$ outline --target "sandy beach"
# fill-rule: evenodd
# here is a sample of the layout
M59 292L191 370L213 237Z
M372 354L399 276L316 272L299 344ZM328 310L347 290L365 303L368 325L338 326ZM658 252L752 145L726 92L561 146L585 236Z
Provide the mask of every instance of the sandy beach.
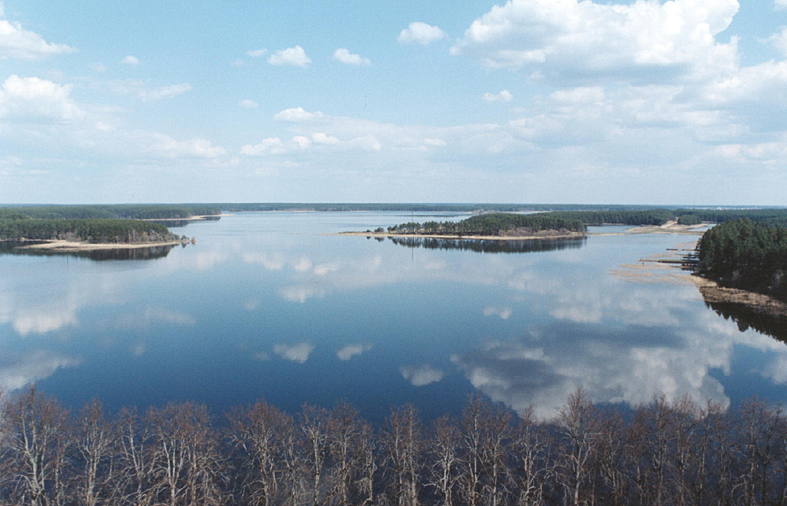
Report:
M130 249L137 249L168 246L175 246L183 244L183 241L179 240L157 242L135 243L91 243L61 240L54 240L38 244L20 246L16 249L25 250L25 249L36 250L45 250L57 252L75 252L105 250Z

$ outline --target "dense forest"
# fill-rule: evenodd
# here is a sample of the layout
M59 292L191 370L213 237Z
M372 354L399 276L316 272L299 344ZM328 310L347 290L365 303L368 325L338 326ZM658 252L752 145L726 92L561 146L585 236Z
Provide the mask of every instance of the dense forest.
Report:
M118 219L35 219L31 218L17 219L6 219L0 218L0 240L51 240L60 239L82 241L93 243L132 243L170 241L178 240L179 236L171 234L165 225L138 220Z
M394 243L404 247L443 250L461 250L482 253L507 253L516 254L533 252L554 251L568 249L577 249L583 247L587 242L587 237L520 240L489 240L451 239L427 237L409 237L394 236L387 238Z
M698 270L701 275L717 281L721 286L739 288L773 295L783 300L787 300L787 281L784 276L787 265L787 226L768 220L761 222L754 222L747 218L742 218L737 220L724 222L708 230L698 243Z
M715 404L698 405L685 398L671 403L661 396L628 412L615 407L593 405L581 390L570 395L554 421L537 421L529 410L518 415L479 396L469 398L459 418L442 417L427 425L412 406L395 407L381 427L372 427L345 401L329 409L307 404L293 416L261 401L214 418L205 406L187 402L149 408L144 414L131 407L107 417L98 400L71 414L56 401L31 388L3 403L0 430L0 504L42 506L99 505L168 506L302 506L399 505L403 506L640 505L783 505L787 496L787 419L782 411L754 400L728 411Z
M447 221L442 222L430 221L423 223L410 222L392 226L387 229L389 233L424 235L467 235L488 236L527 235L547 231L555 231L563 233L578 233L583 234L587 231L585 225L578 220L570 220L548 214L524 214L490 213L474 216L457 222Z

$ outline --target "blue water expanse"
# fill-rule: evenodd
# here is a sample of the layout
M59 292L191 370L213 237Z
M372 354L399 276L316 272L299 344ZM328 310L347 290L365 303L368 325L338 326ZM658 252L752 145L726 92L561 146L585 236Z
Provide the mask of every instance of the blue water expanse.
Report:
M755 394L775 402L787 401L787 345L752 330L742 331L707 307L685 273L637 261L692 242L692 236L665 234L623 234L625 227L603 227L592 231L621 235L595 235L547 251L482 253L470 250L409 247L392 241L331 235L344 230L367 230L411 220L411 213L281 213L240 213L212 222L196 222L175 230L198 241L154 260L95 260L65 256L0 255L0 385L9 392L35 383L72 409L97 395L111 411L125 405L147 406L188 399L206 403L215 413L262 398L293 413L305 402L331 406L340 398L352 402L370 421L382 421L393 404L413 403L427 419L459 411L468 395L478 391L519 411L530 404L541 417L552 417L570 392L581 385L594 401L637 405L661 393L732 404ZM416 221L461 217L416 213Z

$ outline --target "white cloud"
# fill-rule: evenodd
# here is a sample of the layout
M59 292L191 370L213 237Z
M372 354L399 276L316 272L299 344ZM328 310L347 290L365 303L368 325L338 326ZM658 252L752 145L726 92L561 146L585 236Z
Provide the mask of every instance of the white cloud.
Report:
M415 43L423 45L427 45L432 42L439 40L447 36L439 27L426 24L422 22L413 22L409 24L408 28L402 30L399 35L397 40L401 43L406 43L410 44Z
M774 0L774 8L777 10L783 10L787 9L787 0Z
M17 121L39 121L43 120L70 121L81 119L85 115L69 96L72 88L70 85L60 85L50 81L34 77L22 78L16 75L11 75L4 81L0 90L0 119L11 119Z
M367 58L362 57L358 54L350 53L348 49L344 48L339 48L333 53L333 58L345 64L358 66L362 65L366 66L371 65L371 60Z
M782 27L781 31L768 37L766 41L784 55L787 56L787 27ZM787 0L784 1L787 3Z
M91 69L95 71L96 72L102 73L107 71L108 67L107 66L100 63L95 63L91 65Z
M452 54L467 54L475 57L486 67L516 69L533 66L547 68L543 75L551 79L578 79L602 76L616 79L664 81L692 73L717 72L721 69L734 67L737 63L737 39L733 37L729 43L718 43L714 37L729 26L739 7L738 0L677 0L661 3L653 1L639 1L629 5L595 3L591 1L565 0L552 2L532 0L511 0L503 6L495 6L487 13L473 22L464 35L452 48Z
M306 54L304 50L301 46L297 45L293 47L278 51L269 57L268 62L273 65L282 66L284 65L305 68L311 63L311 59Z
M427 364L416 366L404 366L399 369L404 379L410 382L414 386L418 387L427 385L441 381L445 373L441 370L432 368L431 366Z
M257 58L263 56L268 53L267 49L258 49L256 50L251 50L246 53L248 56Z
M258 103L252 100L248 99L244 99L239 102L239 106L243 108L251 109L260 107Z
M0 60L8 59L21 60L39 60L54 55L72 53L76 50L64 44L47 43L42 36L31 31L24 30L18 22L11 22L4 19L0 19ZM5 16L0 2L0 18Z
M282 149L282 142L280 138L276 137L277 138L266 138L261 143L254 145L245 145L241 148L240 153L245 155L254 156L258 156L267 153L278 154Z
M299 343L291 345L283 344L278 344L274 346L274 353L289 361L296 362L302 364L306 362L314 348L311 344L305 343Z
M308 149L312 142L309 138L302 136L294 136L291 140L297 147L297 149L303 150Z
M443 140L438 138L424 138L423 143L428 146L432 146L437 147L445 146L447 145L446 141Z
M275 121L292 122L306 122L318 119L323 118L323 113L319 111L314 112L314 113L306 111L301 107L282 110L274 116Z
M338 138L321 132L318 132L311 135L312 140L315 144L326 145L337 145L340 141Z
M337 352L337 359L344 361L348 361L352 358L360 355L366 351L370 351L373 345L367 344L352 344L344 347Z
M193 157L198 158L214 158L226 154L226 150L220 146L215 146L208 140L199 138L195 138L184 141L178 141L165 134L153 134L152 139L156 142L149 148L153 151L167 158Z
M513 100L513 95L507 90L503 90L497 94L485 93L482 98L488 102L498 102L505 103L509 102Z
M130 55L128 55L121 59L119 63L123 65L132 66L136 66L140 63L138 58L134 56Z

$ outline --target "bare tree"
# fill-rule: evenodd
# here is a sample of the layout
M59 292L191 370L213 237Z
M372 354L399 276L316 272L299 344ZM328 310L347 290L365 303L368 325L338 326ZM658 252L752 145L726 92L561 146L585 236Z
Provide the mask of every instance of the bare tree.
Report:
M417 506L419 499L420 476L421 472L423 452L423 432L418 413L415 407L410 404L403 407L394 408L385 423L384 436L384 444L392 478L390 485L392 492L392 503L401 506Z
M81 409L78 415L74 440L77 455L83 471L78 476L77 494L78 502L86 506L96 506L105 494L105 488L109 477L110 461L114 454L113 442L115 437L111 426L105 418L102 403L97 399L93 399Z
M370 506L375 504L375 486L377 482L376 478L378 467L378 448L379 444L372 427L368 423L363 423L361 427L359 455L360 477L358 480L358 486L362 501L360 506Z
M512 481L516 484L518 491L518 497L516 503L520 506L541 506L544 502L544 483L553 477L547 440L535 421L532 405L519 414L519 422L515 429L514 437Z
M27 504L33 506L59 505L65 503L65 469L68 440L66 429L68 412L53 399L45 396L34 387L23 392L14 400L4 406L2 416L8 428L7 453L12 492L18 505Z
M447 416L443 416L433 423L429 453L431 460L428 485L434 489L441 502L441 506L454 506L454 494L458 477L460 432L453 421Z
M309 471L311 486L311 502L312 506L322 505L325 495L322 490L326 460L328 453L328 412L323 408L305 404L301 411L299 425L305 440L305 444L307 448L305 461L306 467Z
M568 396L567 403L561 410L557 419L559 429L562 434L565 444L562 448L561 463L560 470L562 485L566 491L569 505L577 506L588 504L594 504L595 500L591 479L591 473L596 450L599 428L599 419L597 410L588 399L585 391L580 388Z
M284 472L282 431L286 418L278 409L269 405L263 401L259 401L247 409L235 409L229 416L229 438L234 447L241 452L242 469L238 472L245 472L244 487L247 491L249 500L255 504L262 506L269 506L276 502L278 486Z
M152 450L154 445L148 425L141 424L135 408L124 408L117 414L118 453L112 483L112 495L116 504L134 506L150 506L154 500L155 490L153 486L154 471Z
M363 423L360 419L357 410L345 401L340 401L331 412L328 419L328 446L333 464L332 488L329 495L341 506L349 506L354 482L359 474L361 439Z

